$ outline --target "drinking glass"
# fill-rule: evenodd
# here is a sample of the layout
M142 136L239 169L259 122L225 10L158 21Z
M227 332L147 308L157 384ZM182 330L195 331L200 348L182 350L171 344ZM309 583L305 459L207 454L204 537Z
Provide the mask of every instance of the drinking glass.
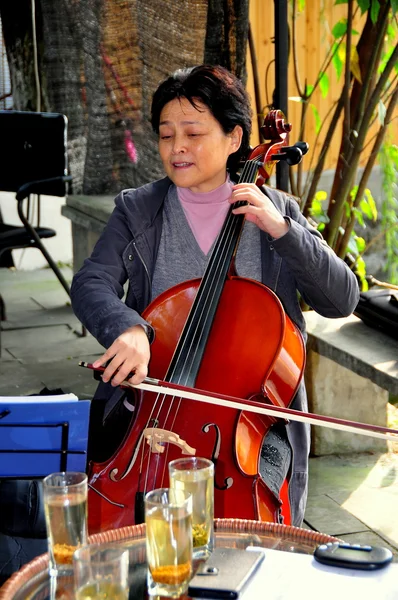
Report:
M191 496L187 491L162 488L151 491L145 495L146 542L148 569L148 594L154 596L178 597L186 592L188 584L192 571L192 503Z
M169 463L169 469L170 487L177 490L184 490L192 494L193 513L192 514L193 558L207 558L213 550L214 544L214 465L212 461L205 458L195 457L188 457L174 460Z
M128 600L129 593L128 580L129 558L129 552L127 548L119 547L103 544L94 544L80 547L73 555L75 590L75 596L76 600L100 600L104 599L115 600Z
M43 481L44 504L50 561L50 574L55 574L59 572L72 570L74 552L78 547L87 543L87 475L79 472L62 472L50 474Z

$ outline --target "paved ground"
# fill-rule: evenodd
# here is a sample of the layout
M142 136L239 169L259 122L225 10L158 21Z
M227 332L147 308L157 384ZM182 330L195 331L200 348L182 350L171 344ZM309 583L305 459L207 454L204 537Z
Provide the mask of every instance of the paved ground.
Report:
M101 347L91 336L81 337L81 326L73 314L66 294L50 269L20 272L0 268L0 290L6 305L7 320L2 323L1 339L0 396L36 394L45 387L51 389L60 388L65 392L74 392L80 399L91 398L96 385L90 372L78 367L79 360L90 361L101 352ZM368 543L387 546L392 549L398 563L398 521L397 517L398 493L398 452L383 454L367 454L310 458L310 488L305 520L306 527L343 538L353 543ZM70 279L71 270L64 270L65 276Z

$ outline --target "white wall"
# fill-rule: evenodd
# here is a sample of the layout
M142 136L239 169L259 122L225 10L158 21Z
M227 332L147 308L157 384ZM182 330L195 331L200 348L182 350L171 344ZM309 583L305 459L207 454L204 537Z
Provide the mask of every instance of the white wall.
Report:
M72 264L72 247L71 224L70 220L61 215L61 207L65 202L65 198L46 196L41 196L40 200L41 204L41 213L40 226L52 228L56 231L56 236L51 238L42 240L44 245L56 262L60 261L63 263ZM41 252L35 248L28 248L30 249L13 250L13 257L16 268L20 270L31 270L47 266L47 262ZM17 208L17 202L13 193L0 192L0 208L3 220L6 224L17 225L23 227L18 215ZM36 197L32 195L31 206L35 206ZM36 225L36 212L34 212L34 218L31 222ZM25 207L26 199L23 203Z

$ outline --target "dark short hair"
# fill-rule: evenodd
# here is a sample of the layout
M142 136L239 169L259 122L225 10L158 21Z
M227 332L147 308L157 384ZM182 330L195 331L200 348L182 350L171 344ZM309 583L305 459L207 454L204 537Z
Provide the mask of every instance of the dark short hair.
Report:
M185 98L196 108L195 101L200 101L207 106L226 134L232 132L236 125L241 125L243 132L242 142L239 150L229 156L227 164L227 168L232 172L236 172L240 161L246 159L249 149L249 143L252 121L252 112L249 97L241 81L233 74L222 66L201 65L194 67L178 70L160 84L153 96L151 111L151 122L153 130L158 134L161 111L167 103L176 98Z

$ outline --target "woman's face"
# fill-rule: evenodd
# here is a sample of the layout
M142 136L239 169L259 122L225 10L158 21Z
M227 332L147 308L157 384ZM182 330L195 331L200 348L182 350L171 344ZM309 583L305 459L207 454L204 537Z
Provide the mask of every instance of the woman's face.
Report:
M238 126L229 134L225 134L220 124L211 113L207 106L200 102L196 102L196 108L185 98L176 98L166 104L160 113L159 136L159 151L166 173L175 184L180 187L188 188L195 192L208 192L222 185L226 179L226 165L229 155L239 149L242 136L242 128Z

